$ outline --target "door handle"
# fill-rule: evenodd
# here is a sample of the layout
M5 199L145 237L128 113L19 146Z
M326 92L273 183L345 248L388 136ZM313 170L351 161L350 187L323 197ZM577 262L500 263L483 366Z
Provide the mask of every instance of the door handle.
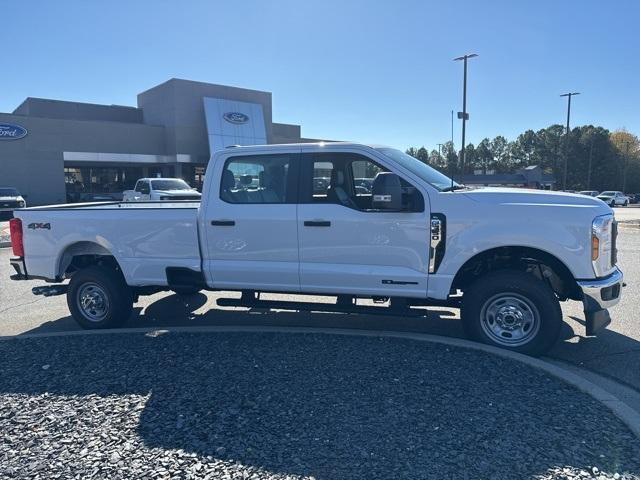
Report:
M322 220L323 221L304 221L304 226L315 227L329 227L331 226L331 222Z
M211 223L212 226L233 226L235 225L235 221L231 220L212 220Z

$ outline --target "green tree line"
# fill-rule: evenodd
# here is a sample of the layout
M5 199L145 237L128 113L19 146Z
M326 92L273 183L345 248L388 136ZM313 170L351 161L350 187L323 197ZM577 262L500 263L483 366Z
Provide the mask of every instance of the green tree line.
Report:
M562 188L564 173L565 148L567 148L567 182L566 189L577 190L620 190L628 192L640 192L640 142L637 136L631 134L625 130L617 130L613 132L601 127L591 125L576 127L569 132L568 143L562 125L552 125L539 131L528 130L518 136L515 140L511 141L500 135L492 139L486 138L476 145L468 144L465 148L465 161L464 174L472 174L476 171L503 173L512 173L521 168L532 165L539 165L548 173L552 173L556 179L556 188ZM407 153L457 179L462 175L459 153L451 141L441 145L440 153L437 149L428 150L424 147L410 147Z

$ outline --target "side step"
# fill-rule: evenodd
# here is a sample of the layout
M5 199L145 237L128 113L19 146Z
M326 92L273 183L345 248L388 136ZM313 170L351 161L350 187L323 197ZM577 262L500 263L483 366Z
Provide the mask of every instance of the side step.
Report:
M426 309L412 309L405 299L399 298L392 298L389 306L385 307L380 307L364 305L357 305L352 302L350 303L339 298L338 303L304 302L273 300L265 300L243 293L242 298L221 298L217 299L218 306L225 307L243 307L248 308L271 309L327 312L338 313L386 315L396 315L416 317L423 317L427 315Z
M69 286L65 284L63 285L41 286L32 288L32 293L35 295L41 295L46 297L62 295L66 294Z

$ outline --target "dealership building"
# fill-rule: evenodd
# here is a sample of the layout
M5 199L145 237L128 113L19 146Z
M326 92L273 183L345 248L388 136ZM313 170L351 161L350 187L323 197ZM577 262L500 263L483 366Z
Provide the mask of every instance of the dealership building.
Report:
M137 179L143 177L181 177L194 187L201 187L206 167L212 153L229 145L288 143L317 141L301 137L300 125L276 123L272 119L272 96L269 92L177 79L172 79L137 95L137 107L93 104L27 97L12 113L0 113L0 186L16 187L27 199L29 205L58 203L85 198L90 194L112 195L117 199L123 190L132 189Z

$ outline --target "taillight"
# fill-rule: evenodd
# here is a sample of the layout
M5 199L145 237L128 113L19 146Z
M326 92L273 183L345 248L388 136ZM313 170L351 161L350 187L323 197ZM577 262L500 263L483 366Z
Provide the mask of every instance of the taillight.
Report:
M10 229L10 235L13 253L16 256L20 257L24 257L23 233L21 220L18 218L12 218L9 223Z

